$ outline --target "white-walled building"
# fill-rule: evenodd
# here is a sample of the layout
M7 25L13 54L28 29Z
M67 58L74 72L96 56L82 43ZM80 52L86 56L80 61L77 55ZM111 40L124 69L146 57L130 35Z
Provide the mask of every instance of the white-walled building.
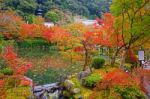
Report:
M97 24L97 21L96 20L84 19L75 19L75 23L83 23L85 25L90 25Z
M48 27L50 27L54 26L54 23L52 22L45 22L44 25Z

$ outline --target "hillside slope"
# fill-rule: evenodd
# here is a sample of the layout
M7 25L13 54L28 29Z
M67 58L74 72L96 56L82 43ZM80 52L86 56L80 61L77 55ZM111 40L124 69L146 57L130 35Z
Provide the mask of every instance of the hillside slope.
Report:
M73 13L74 15L78 15L85 16L89 18L95 18L96 16L100 16L102 12L108 12L109 10L109 6L111 2L111 0L41 0L42 2L43 3L39 5L37 1L39 0L0 0L1 3L0 8L2 10L6 10L11 9L16 11L19 15L23 16L32 15L30 14L35 14L36 9L39 8L43 9L44 13L48 12L50 10L54 9L58 9L62 11L67 11Z

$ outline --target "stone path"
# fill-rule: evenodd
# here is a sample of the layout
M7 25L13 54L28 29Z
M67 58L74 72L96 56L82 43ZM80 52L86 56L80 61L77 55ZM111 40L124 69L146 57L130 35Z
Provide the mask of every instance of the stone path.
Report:
M144 69L149 70L150 70L150 61L147 62L146 61L143 67Z
M144 80L145 89L146 89L148 93L147 94L147 98L150 99L150 82L145 75ZM148 62L146 62L143 66L144 69L149 70L150 70L150 61Z

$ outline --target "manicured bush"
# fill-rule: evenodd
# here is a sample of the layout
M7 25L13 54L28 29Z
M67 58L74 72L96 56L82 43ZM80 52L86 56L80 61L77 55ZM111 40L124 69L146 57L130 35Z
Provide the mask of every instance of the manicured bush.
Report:
M2 71L3 74L6 75L13 75L13 70L9 68L4 68Z
M40 47L44 46L48 46L52 45L45 40L41 38L36 38L34 39L26 39L26 40L21 42L17 42L15 46L21 48L30 48L28 47L32 48L30 47L35 48L36 48L40 46Z
M96 83L102 80L102 78L99 74L93 73L95 74L92 74L84 79L83 81L83 85L87 86L88 87L94 87Z
M95 57L94 59L93 57L92 63L92 67L94 67L96 69L102 68L105 63L105 60L104 59L99 57Z

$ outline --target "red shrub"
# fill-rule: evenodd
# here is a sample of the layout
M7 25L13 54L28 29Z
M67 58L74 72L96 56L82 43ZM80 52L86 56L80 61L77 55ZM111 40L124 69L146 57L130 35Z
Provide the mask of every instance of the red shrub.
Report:
M0 88L4 86L4 80L0 80Z
M19 58L18 58L16 53L13 51L13 47L11 46L7 46L4 53L2 54L3 58L8 66L13 70L15 75L24 75L28 70L29 69L33 66L29 63L23 61Z
M83 52L84 50L84 48L79 46L80 47L75 47L74 50L76 52Z
M46 29L44 30L43 31L43 35L42 33L43 38L47 40L47 41L51 41L53 33L54 32L50 29Z
M27 64L24 64L18 67L16 70L15 74L18 75L24 75L28 70L29 69L33 66L29 63L25 63Z
M138 75L150 77L150 70L141 68L137 68L136 71L136 72Z
M15 60L17 57L16 53L14 53L12 46L7 46L7 47L4 54L3 53L3 58L9 60Z
M24 78L21 79L20 85L23 86L28 86L32 85L32 81L24 77Z
M127 73L119 69L115 70L111 72L110 72L104 76L104 78L102 82L97 83L95 90L96 89L97 90L101 90L108 89L112 87L117 85L122 86L138 86L140 82L138 78L134 77Z
M135 73L138 78L140 79L140 86L141 90L143 90L146 94L148 91L146 87L148 86L145 84L150 83L150 70L145 69L141 68L138 68L134 71L137 71Z
M19 33L21 34L19 36L24 39L28 37L34 37L35 35L35 31L34 33L35 27L35 25L33 24L25 24L27 23L21 25L21 29Z

